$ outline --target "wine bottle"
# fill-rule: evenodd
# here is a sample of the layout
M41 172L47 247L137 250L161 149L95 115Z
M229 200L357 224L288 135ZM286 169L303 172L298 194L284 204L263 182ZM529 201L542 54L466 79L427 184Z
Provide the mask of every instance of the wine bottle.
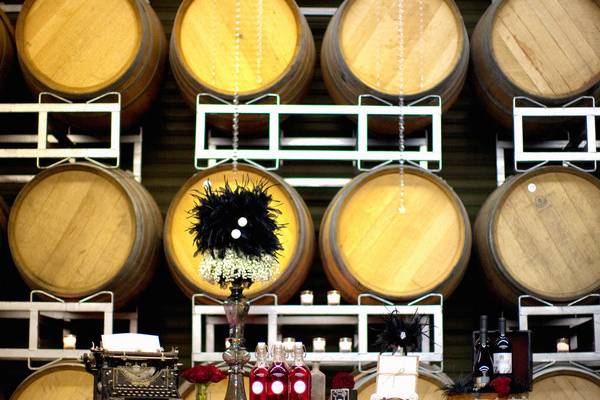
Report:
M497 377L512 377L512 344L506 334L506 320L503 315L499 319L499 335L494 344L493 351L493 359L494 375Z
M294 346L294 359L290 367L289 378L289 400L310 400L311 396L311 373L304 361L304 345L300 342L296 342Z
M267 400L288 400L288 393L289 371L285 361L285 354L283 345L281 342L277 342L273 347L273 359L267 378Z
M489 341L487 334L487 316L483 314L480 318L480 336L477 351L476 361L474 367L474 390L481 390L490 383L490 379L493 372L493 365Z
M312 362L311 379L311 400L325 400L326 384L326 377L324 373L320 371L319 362Z
M269 373L268 356L268 350L266 344L263 342L259 342L256 348L256 359L257 359L255 367L250 371L250 400L267 400L267 378Z

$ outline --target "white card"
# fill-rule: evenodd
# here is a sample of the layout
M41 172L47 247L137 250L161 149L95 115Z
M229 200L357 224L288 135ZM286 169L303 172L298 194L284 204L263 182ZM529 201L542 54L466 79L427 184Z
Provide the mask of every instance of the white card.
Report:
M132 333L124 333L120 334L102 335L102 346L105 350L115 352L158 352L162 351L160 344L159 337L155 335L151 335Z

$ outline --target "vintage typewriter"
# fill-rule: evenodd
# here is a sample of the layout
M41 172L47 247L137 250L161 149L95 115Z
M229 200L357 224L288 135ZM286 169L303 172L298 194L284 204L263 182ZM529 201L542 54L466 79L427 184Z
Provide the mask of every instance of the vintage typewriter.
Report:
M91 353L83 355L83 361L87 371L94 374L94 400L130 400L153 399L180 399L178 391L178 375L179 371L178 356L178 351L149 353L145 352L120 352L108 351L97 347L91 349Z

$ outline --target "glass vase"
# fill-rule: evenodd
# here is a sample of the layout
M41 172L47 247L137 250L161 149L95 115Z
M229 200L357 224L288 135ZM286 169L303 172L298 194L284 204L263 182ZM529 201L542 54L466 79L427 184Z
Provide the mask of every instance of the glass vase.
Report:
M196 400L209 400L208 397L208 383L197 383L196 386Z
M231 345L223 354L223 358L229 367L229 380L225 400L246 400L243 376L243 367L249 361L250 357L245 347L244 332L245 322L250 306L247 300L243 295L244 286L240 283L233 283L230 289L232 294L224 301L225 314L229 327L229 338Z

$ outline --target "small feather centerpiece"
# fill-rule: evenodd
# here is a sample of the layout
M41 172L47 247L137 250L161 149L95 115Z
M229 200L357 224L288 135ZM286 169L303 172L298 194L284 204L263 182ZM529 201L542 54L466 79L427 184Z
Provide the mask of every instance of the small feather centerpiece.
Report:
M193 235L194 244L196 249L195 255L202 254L203 258L199 271L201 276L208 281L226 287L231 284L239 284L247 288L255 282L268 281L277 272L278 266L277 256L282 247L277 233L281 226L275 221L280 211L273 207L274 200L268 192L269 187L267 181L252 182L246 175L240 184L236 183L232 186L228 181L221 187L215 189L209 184L205 185L203 191L197 191L192 194L195 199L194 207L189 212L195 221L188 231Z

